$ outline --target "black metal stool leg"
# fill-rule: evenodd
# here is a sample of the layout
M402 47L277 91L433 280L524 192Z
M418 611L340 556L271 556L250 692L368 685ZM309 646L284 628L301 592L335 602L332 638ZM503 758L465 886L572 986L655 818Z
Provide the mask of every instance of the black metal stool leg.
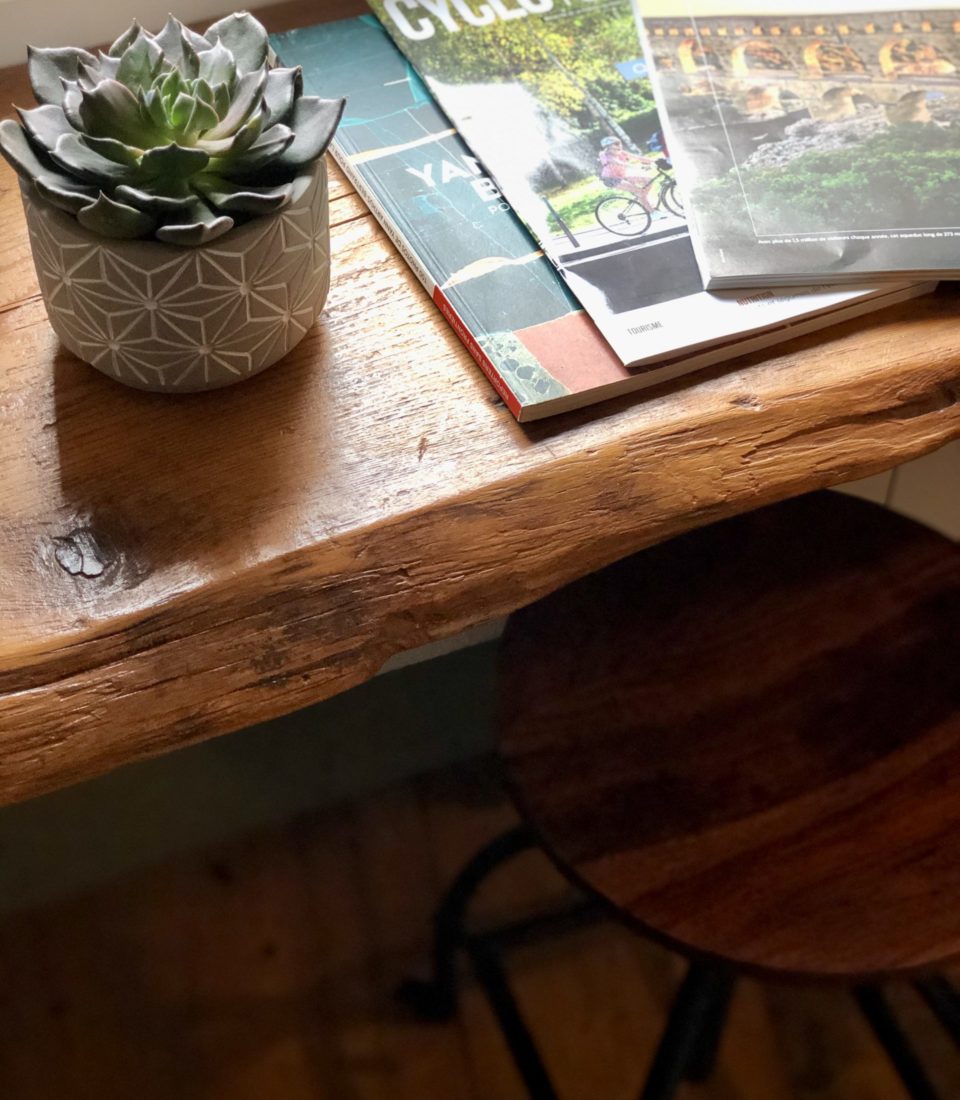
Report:
M501 835L480 850L459 873L445 895L435 914L432 956L432 976L427 980L409 979L403 982L397 992L397 997L422 1019L443 1020L451 1018L456 1010L456 953L465 943L464 919L468 905L479 886L498 866L524 851L537 846L536 834L529 827L520 825Z
M674 1000L640 1100L671 1100L683 1079L693 1079L694 1073L711 1070L719 1042L723 1021L732 990L733 980L729 972L708 964L692 962Z
M711 995L699 1041L688 1062L684 1074L684 1079L690 1082L699 1084L707 1081L713 1074L735 984L734 974L724 971L716 971L716 986Z
M949 980L941 975L915 981L914 986L935 1016L940 1024L958 1046L960 1046L960 995Z
M937 1095L917 1055L893 1014L883 994L875 987L861 986L854 989L854 995L864 1016L889 1057L912 1100L938 1100Z
M478 980L496 1017L517 1069L532 1100L558 1100L555 1090L510 988L495 948L486 938L480 936L467 939L465 946Z

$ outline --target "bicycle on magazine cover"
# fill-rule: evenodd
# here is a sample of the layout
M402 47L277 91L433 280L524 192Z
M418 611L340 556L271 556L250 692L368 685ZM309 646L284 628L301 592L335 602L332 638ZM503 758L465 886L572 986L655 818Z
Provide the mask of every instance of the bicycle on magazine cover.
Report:
M668 214L685 219L682 199L672 172L671 162L663 156L655 161L657 172L646 188L646 195L651 211L646 209L638 197L627 191L613 190L599 200L595 208L596 219L604 229L621 236L638 236L648 231L654 220L654 214L661 213L662 217Z

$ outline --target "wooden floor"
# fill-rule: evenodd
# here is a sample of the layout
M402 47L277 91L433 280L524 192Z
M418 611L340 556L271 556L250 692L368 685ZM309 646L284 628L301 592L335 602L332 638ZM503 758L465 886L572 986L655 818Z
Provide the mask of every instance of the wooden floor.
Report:
M478 991L468 985L459 1021L448 1025L421 1025L405 1017L390 1000L397 979L421 965L431 906L455 869L480 843L514 820L494 781L481 767L438 776L160 867L68 903L8 919L0 928L0 1097L4 1100L438 1100L522 1100L522 1091ZM515 987L565 1100L633 1100L680 969L674 957L607 923L517 951L508 960ZM841 991L759 986L745 981L739 989L714 1081L681 1093L686 1100L900 1100L904 1095L870 1036ZM542 856L531 855L502 872L478 907L483 920L512 916L565 890ZM960 1061L905 990L894 993L947 1099L960 1096Z

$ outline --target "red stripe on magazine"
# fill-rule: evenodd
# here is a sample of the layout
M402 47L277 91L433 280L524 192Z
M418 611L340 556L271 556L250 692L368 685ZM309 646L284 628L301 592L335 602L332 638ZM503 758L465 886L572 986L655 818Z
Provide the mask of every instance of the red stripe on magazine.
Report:
M433 300L458 337L484 372L513 415L519 419L522 406L464 323L438 286L433 289Z

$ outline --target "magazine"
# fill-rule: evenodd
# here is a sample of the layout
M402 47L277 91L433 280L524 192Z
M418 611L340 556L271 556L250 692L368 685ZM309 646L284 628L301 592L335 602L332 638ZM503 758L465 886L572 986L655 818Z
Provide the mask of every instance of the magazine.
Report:
M275 34L270 42L281 64L302 66L307 91L322 96L347 95L347 109L331 148L333 154L511 411L520 421L529 421L660 383L714 362L820 327L824 319L816 317L719 348L634 371L627 370L571 295L554 266L546 260L408 63L372 15ZM855 316L916 292L891 287L888 294L875 298L856 297L836 307L832 320Z
M841 290L823 285L784 294L705 294L683 215L684 208L660 134L660 123L629 0L405 0L370 0L391 34L425 79L439 103L558 269L624 364L637 366L742 338L829 311L864 294L876 294L876 287Z
M307 92L320 96L347 95L348 105L330 150L513 414L521 421L533 420L645 384L624 368L492 183L375 16L367 15L271 35L271 45L281 64L302 66Z
M854 282L879 279L956 277L960 268L960 8L931 5L912 11L884 2L857 5L849 0L789 0L773 11L767 0L641 0L642 27L670 152L687 195L693 242L707 288Z

